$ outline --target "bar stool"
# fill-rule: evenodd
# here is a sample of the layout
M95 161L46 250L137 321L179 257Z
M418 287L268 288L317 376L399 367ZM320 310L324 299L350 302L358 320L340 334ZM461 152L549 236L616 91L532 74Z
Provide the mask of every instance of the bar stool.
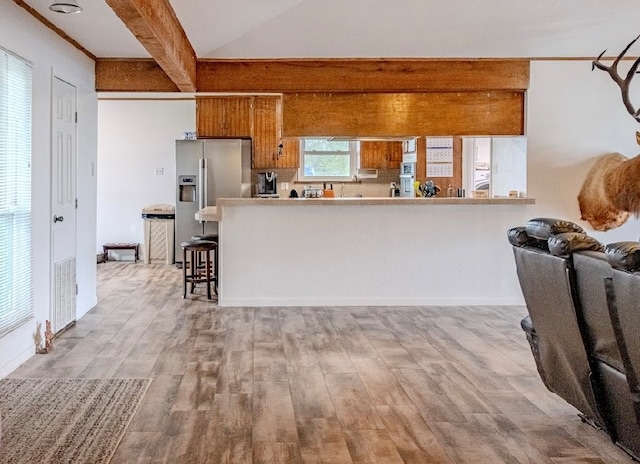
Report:
M199 235L194 235L189 239L192 241L199 241L203 240L208 241L212 241L218 243L218 234L197 234ZM217 270L215 275L216 277L214 290L217 295L218 283L218 278L217 280L219 270L218 259L219 248L218 246L214 255L215 261L214 265ZM197 259L196 265L200 268L204 268L203 262L199 261L200 254L196 254L196 261Z
M217 253L218 242L207 240L192 240L181 243L183 254L183 298L186 298L187 290L187 283L191 284L190 293L194 293L195 286L199 283L206 283L207 289L207 298L212 300L211 291L211 282L214 282L214 292L217 294L218 264ZM214 255L212 260L211 254L212 250Z

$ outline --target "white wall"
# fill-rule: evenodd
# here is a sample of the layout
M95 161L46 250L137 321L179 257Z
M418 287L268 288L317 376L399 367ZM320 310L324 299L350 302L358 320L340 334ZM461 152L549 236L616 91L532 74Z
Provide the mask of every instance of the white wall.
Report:
M94 249L96 192L95 187L95 177L91 173L91 167L96 161L97 137L97 102L94 78L94 62L85 55L54 34L13 2L0 2L0 46L10 50L33 63L33 112L32 145L33 276L35 319L44 324L44 320L50 319L51 293L50 279L51 253L50 243L51 209L50 191L51 187L51 101L52 75L55 75L77 87L77 107L79 115L77 130L77 194L79 202L77 216L77 270L79 290L77 314L79 318L96 304L96 262ZM0 339L0 377L11 371L35 352L32 335L36 327L36 321L29 322Z
M195 131L195 99L167 99L160 95L154 95L148 98L160 98L156 100L146 99L140 94L136 95L114 97L109 95L102 95L98 103L99 113L98 146L97 209L97 234L94 243L95 249L100 252L104 243L113 242L140 242L141 258L144 240L143 223L141 212L144 207L155 204L166 204L175 205L175 140L183 138L184 131ZM155 174L158 169L162 170L162 175Z
M604 232L595 232L586 221L581 221L577 197L584 178L599 156L612 152L619 152L631 158L640 152L635 140L635 131L640 128L624 108L618 88L607 74L601 71L591 71L591 61L554 61L535 61L531 62L531 77L527 105L528 196L535 197L537 201L534 211L536 215L569 219L579 223L589 233L605 243L623 240L638 240L640 236L640 222L633 216L620 228Z

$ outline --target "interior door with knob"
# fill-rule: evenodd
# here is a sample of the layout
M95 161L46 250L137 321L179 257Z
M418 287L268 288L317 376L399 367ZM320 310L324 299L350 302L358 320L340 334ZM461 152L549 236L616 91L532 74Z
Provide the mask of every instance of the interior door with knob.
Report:
M51 319L53 332L57 333L75 320L76 316L76 148L76 88L54 76L52 96L52 134L51 206L52 262L52 290Z

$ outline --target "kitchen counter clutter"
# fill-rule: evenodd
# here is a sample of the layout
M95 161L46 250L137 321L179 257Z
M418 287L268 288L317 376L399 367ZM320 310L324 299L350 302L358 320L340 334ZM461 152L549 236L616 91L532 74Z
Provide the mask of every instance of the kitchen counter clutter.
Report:
M512 251L504 242L505 231L531 217L532 198L340 198L312 199L219 199L217 205L219 233L221 277L218 304L222 306L268 306L365 305L381 306L426 305L519 305L523 302L514 267Z

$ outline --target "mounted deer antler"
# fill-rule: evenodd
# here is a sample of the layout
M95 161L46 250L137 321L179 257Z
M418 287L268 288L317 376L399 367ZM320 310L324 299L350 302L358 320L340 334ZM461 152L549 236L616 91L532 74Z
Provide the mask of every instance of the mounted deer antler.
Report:
M640 206L640 155L630 159L618 153L612 153L601 157L591 169L582 185L578 198L582 219L588 221L594 229L603 231L620 226L627 220L631 213L640 214ZM610 66L606 66L600 61L606 50L601 53L592 63L592 70L596 68L606 71L620 88L624 105L626 109L636 121L640 123L640 109L636 110L630 100L629 91L631 82L640 67L640 57L635 60L623 79L618 72L618 65L630 48L640 39L640 35L627 45ZM640 145L640 132L636 132L636 140Z
M619 63L627 52L640 37L640 35L630 42L609 67L603 64L600 60L606 51L606 48L598 57L598 58L592 61L592 71L596 68L607 72L620 88L624 105L627 110L636 121L640 122L640 109L636 110L631 103L629 95L629 86L640 65L640 57L635 60L624 79L619 74L617 68Z

